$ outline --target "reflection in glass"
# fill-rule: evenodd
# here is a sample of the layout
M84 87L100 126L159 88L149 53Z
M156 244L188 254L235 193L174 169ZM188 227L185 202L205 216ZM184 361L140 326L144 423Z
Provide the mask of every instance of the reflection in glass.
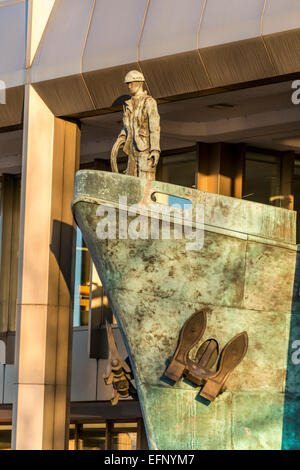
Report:
M99 423L100 424L87 424L79 425L78 436L78 450L105 450L105 444L106 440L105 435L105 424Z
M280 193L280 159L274 155L262 154L254 152L247 152L245 164L245 180L243 191L243 199L280 207L281 202Z
M10 425L0 425L0 450L11 450L11 438L12 426Z
M109 421L94 423L79 423L70 425L69 444L69 450L137 450L139 440L138 439L143 428L141 428L137 421L128 422L122 421L118 422L107 420Z
M195 187L196 158L196 151L180 154L161 157L158 164L156 180L182 186L189 187Z
M137 433L135 432L117 432L119 433L114 433L112 434L111 443L111 450L136 450L137 446Z
M84 241L81 232L77 227L76 242L75 277L74 296L74 311L73 326L88 326L89 314L91 308L93 315L93 319L98 318L97 322L99 327L107 317L111 322L115 323L109 303L101 282Z

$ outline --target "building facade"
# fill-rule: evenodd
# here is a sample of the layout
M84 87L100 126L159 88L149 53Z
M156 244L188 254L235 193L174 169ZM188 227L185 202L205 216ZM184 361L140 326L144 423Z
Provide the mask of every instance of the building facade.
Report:
M110 318L119 351L126 358L127 352L107 297L79 230L74 223L70 207L76 170L80 168L110 171L109 157L112 146L122 126L122 105L128 97L128 90L123 82L125 74L132 69L142 70L148 91L157 100L161 119L161 153L156 180L297 211L300 207L300 153L298 89L300 85L299 20L300 6L298 0L264 0L246 1L190 0L185 4L178 0L131 0L111 2L96 0L0 0L0 157L1 189L0 348L0 449L144 449L148 446L139 401L131 398L122 400L114 408L110 402L112 388L103 382L108 356L104 318ZM284 439L286 425L282 419L282 441L277 447L300 448L300 438L295 433L294 440ZM126 162L125 155L118 164L121 172ZM293 393L299 393L296 378Z

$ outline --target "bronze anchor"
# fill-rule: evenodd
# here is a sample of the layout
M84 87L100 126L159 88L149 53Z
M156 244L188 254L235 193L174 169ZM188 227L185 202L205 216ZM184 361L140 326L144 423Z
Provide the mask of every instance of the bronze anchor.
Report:
M210 309L203 309L196 312L185 322L180 335L180 340L177 348L174 354L166 371L165 372L165 376L171 379L176 382L180 379L186 370L187 364L188 355L190 351L193 347L201 338L205 330L206 326L206 313L210 311Z
M210 401L214 400L221 390L225 382L229 376L242 360L247 352L248 344L248 335L245 331L238 334L228 342L222 351L220 357L220 359L217 371L214 371L206 367L202 364L196 363L188 358L187 363L187 368L189 372L186 377L194 383L202 386L204 381L206 383L200 392L200 396Z
M195 379L193 373L194 369L198 370L199 369L207 369L211 370L215 364L218 358L219 352L219 346L217 341L213 338L207 340L201 344L197 351L195 361L191 361L188 357L187 360L187 365L188 367L186 371L185 376L188 380L198 385L204 385L204 379L199 380L199 384Z
M245 331L238 334L229 341L222 351L218 363L217 370L213 370L219 354L219 347L216 339L210 339L201 344L196 354L196 358L193 362L188 356L192 348L199 340L202 336L204 332L206 324L206 310L202 310L192 315L186 322L183 327L178 346L173 357L169 359L170 364L165 373L165 375L176 382L184 375L190 382L203 387L200 392L200 396L212 402L223 388L225 382L231 373L243 359L248 349L248 335Z

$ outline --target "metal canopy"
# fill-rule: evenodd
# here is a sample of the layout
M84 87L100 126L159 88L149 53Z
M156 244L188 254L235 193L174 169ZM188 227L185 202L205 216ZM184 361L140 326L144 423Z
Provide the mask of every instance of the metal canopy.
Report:
M31 71L32 83L80 73L82 57L82 72L88 72L136 62L138 53L141 61L196 50L198 45L200 49L258 37L262 34L267 35L300 28L300 4L298 0L269 0L264 8L264 0L243 1L239 0L228 0L224 3L217 0L189 0L186 4L180 0L164 0L163 5L160 0L150 0L147 12L147 0L117 0L113 2L106 0L96 1L93 11L93 0L61 0L56 3Z
M116 99L128 91L123 84L124 75L131 69L141 68L146 78L151 94L156 98L165 98L265 79L299 73L300 67L300 54L298 45L300 38L300 4L298 0L251 0L228 0L224 3L217 0L190 0L186 3L178 0L136 0L100 0L56 0L45 29L28 75L30 81L56 116L75 116L113 106ZM15 88L26 83L25 60L26 12L25 1L0 7L0 80L4 80L7 87L15 89L10 98L11 106L6 106L7 110L0 109L0 126L7 126L19 123L24 90Z
M96 1L93 10L94 0L61 0L56 2L38 49L30 74L31 83L70 76L82 72L94 71L136 62L138 54L140 61L152 59L196 50L245 40L292 30L300 27L300 4L298 0L270 0L266 3L262 0L243 1L239 0L228 0L224 3L217 0L189 0L188 5L180 0L164 0L163 9L161 0L127 0L125 5L122 0L113 1L107 0ZM26 6L25 2L13 4L8 2L7 6L0 7L0 78L6 82L8 88L25 84Z

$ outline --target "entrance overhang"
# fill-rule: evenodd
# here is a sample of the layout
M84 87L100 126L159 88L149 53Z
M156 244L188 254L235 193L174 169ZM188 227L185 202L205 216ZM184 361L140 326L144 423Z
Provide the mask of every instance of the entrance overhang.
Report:
M0 22L0 79L7 81L7 105L0 105L0 127L9 127L21 124L25 83L31 83L53 113L60 117L81 117L119 110L116 100L128 92L123 82L124 76L130 69L141 69L145 75L148 88L153 96L161 102L217 93L231 89L244 88L300 77L300 54L298 45L300 40L300 27L299 20L300 6L298 0L272 1L255 0L251 2L207 0L189 0L189 8L180 0L164 0L164 9L158 0L127 0L125 9L123 2L115 2L92 0L61 0L55 1L32 61L26 71L26 13L25 2L11 4L1 9Z

